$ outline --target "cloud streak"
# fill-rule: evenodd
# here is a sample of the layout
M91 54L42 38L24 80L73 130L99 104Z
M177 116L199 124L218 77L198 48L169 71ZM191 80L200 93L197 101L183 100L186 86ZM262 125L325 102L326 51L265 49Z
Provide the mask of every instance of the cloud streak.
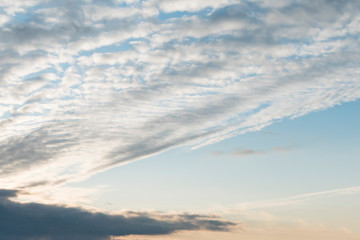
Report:
M290 205L302 204L304 202L316 199L329 198L339 196L360 194L360 186L355 186L353 187L343 188L331 190L316 192L304 194L283 198L270 201L265 201L253 202L238 204L238 206L241 211L257 209L264 209L269 208L280 207Z
M234 157L246 157L256 155L264 155L269 154L275 152L280 152L284 153L288 152L292 150L292 148L288 147L283 147L277 146L279 147L274 147L273 149L267 150L261 150L246 148L240 148L236 150L226 152L222 151L213 151L209 153L213 156L215 156L232 155Z

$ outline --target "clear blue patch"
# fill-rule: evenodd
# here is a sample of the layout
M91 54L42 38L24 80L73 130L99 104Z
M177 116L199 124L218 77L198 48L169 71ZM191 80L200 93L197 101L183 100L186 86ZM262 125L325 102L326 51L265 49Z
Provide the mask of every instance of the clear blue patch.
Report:
M11 118L11 115L9 111L6 111L0 118L1 119L7 119Z
M211 8L206 8L202 10L197 12L181 11L177 11L168 13L161 11L159 13L158 18L163 21L165 21L169 19L180 18L187 16L188 17L196 15L200 17L207 17L210 12L214 9Z
M68 63L63 63L59 64L60 66L63 70L64 72L68 67L72 66Z
M26 23L30 21L30 17L29 14L25 13L16 13L14 17L15 21L17 22L21 22Z
M95 53L110 53L126 51L132 49L133 47L131 43L133 41L142 41L145 39L139 38L130 38L125 41L111 45L99 47L94 50L86 51L81 51L79 54L79 56L90 56L94 54Z
M60 100L65 101L73 100L76 98L73 96L64 96L66 97L61 97Z
M169 19L176 18L180 18L186 16L192 16L196 14L188 12L184 11L179 11L168 13L167 13L160 11L158 17L160 20L165 21Z

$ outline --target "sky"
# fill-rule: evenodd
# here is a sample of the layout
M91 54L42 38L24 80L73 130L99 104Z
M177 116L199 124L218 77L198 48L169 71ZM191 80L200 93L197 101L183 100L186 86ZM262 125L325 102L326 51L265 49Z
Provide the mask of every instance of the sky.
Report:
M241 239L248 240L296 239L360 240L360 206L360 158L360 40L360 2L355 0L190 0L64 0L0 0L0 223L0 238L20 240L95 239L150 240L154 239L183 240Z

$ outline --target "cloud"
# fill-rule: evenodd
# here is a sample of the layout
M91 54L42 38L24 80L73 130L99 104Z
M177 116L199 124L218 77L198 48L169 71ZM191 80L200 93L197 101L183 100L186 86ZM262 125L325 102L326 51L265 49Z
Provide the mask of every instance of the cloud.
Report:
M238 209L242 211L249 210L258 209L262 209L280 207L290 205L296 205L304 203L304 202L316 199L329 198L338 196L351 195L356 195L360 194L360 186L352 186L354 187L343 188L324 191L310 193L293 196L274 200L270 201L261 201L244 203L238 204Z
M1 157L0 162L0 175L7 175L21 171L28 168L33 167L39 164L43 164L53 158L58 154L60 154L62 150L73 145L76 140L72 139L68 136L55 131L50 126L44 127L36 130L25 136L9 138L0 144L0 153Z
M275 152L280 152L284 153L288 152L292 150L293 149L289 147L285 147L277 146L272 149L268 150L263 150L249 149L251 148L246 149L242 148L235 150L226 152L222 151L212 151L209 153L213 156L216 156L231 155L234 157L246 157L254 155L262 155L269 154Z
M243 157L247 156L252 155L264 154L264 151L260 151L249 149L245 149L247 150L242 150L234 151L233 154L235 156L245 156Z
M150 156L180 146L199 147L250 131L255 131L284 118L292 118L358 99L360 95L359 66L359 4L356 0L338 1L279 1L275 4L268 0L239 1L176 1L170 5L165 1L31 1L25 4L2 2L0 41L0 124L3 128L0 134L1 167L0 186L4 188L33 187L81 179L102 170ZM256 153L250 150L238 154L245 155Z
M0 189L0 199L7 199L11 197L15 197L17 195L17 191L15 190L2 189L1 191Z
M176 231L185 230L229 231L230 228L235 226L235 223L219 219L212 216L184 214L174 215L166 215L158 213L144 213L128 212L122 215L118 214L110 215L105 213L93 212L78 208L30 203L18 203L10 200L7 198L16 196L16 190L0 190L0 214L2 219L7 219L0 225L0 238L9 239L81 239L108 239L109 236L123 236L132 234L143 235L164 235L172 233Z

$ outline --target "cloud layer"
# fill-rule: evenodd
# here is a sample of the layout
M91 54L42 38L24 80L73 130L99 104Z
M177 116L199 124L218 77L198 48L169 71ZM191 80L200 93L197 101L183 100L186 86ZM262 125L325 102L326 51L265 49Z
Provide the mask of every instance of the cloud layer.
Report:
M30 203L17 203L8 199L16 196L17 191L4 189L0 191L0 214L1 218L0 231L0 238L5 239L21 239L25 240L34 239L93 239L95 240L106 239L110 236L141 235L160 235L169 234L175 231L184 230L196 230L227 231L236 224L216 218L212 216L184 214L176 215L164 215L157 213L144 213L128 212L122 215L112 215L96 212L92 212L78 208L69 208L61 206Z
M102 170L180 146L200 147L248 131L257 130L283 118L292 118L360 98L359 61L360 3L354 0L334 1L327 0L281 1L257 0L247 1L230 0L224 1L163 1L159 0L59 1L32 0L21 3L17 1L0 1L0 125L2 129L0 136L0 188L14 188L25 186L40 186L32 183L53 184L84 177Z

